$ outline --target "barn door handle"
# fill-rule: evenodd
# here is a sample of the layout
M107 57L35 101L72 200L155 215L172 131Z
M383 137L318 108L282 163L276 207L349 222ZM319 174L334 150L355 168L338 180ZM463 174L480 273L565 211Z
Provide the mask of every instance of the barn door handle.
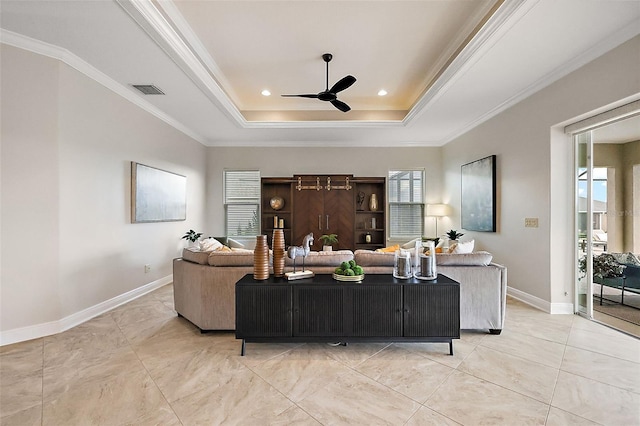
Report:
M329 215L326 215L326 230L329 230Z
M321 215L319 215L318 218L318 226L319 230L322 230L321 225Z

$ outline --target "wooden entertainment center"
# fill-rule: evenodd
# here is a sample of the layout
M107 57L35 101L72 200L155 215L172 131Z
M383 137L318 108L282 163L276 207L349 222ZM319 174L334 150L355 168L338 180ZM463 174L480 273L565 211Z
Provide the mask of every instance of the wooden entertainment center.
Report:
M303 237L313 231L315 241L312 250L322 250L322 243L318 238L324 234L338 234L338 242L333 249L375 249L385 247L386 231L386 179L382 177L355 177L351 175L295 175L291 177L273 177L261 179L261 229L263 234L267 234L270 245L274 227L283 227L286 246L301 244ZM280 197L284 202L280 209L273 209L271 200L275 197ZM377 209L370 209L370 203L372 195L377 201ZM359 203L359 195L363 202Z

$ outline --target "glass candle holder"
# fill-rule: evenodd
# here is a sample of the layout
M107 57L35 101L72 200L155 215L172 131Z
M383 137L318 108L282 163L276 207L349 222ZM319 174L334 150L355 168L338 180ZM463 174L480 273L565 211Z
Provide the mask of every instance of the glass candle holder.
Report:
M412 267L410 253L405 250L395 250L393 275L395 278L399 278L403 279L410 278L412 274Z

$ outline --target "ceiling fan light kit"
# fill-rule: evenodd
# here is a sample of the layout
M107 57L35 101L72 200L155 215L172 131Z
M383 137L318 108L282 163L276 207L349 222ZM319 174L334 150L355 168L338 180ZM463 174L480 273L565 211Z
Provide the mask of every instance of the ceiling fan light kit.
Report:
M351 108L345 103L337 99L337 93L342 91L348 88L356 82L356 78L351 75L347 75L337 82L329 89L328 85L329 79L329 63L332 59L332 54L326 53L322 55L322 57L326 64L326 86L325 90L316 94L301 94L291 95L285 94L280 96L285 97L298 97L318 99L322 101L327 101L342 112L348 112Z

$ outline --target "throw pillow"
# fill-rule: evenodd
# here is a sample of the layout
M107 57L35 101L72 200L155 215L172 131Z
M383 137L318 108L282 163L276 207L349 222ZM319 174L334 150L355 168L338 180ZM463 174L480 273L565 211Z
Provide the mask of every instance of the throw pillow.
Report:
M214 251L219 249L223 246L221 242L220 242L214 238L207 238L201 241L200 242L200 250L203 251Z
M474 240L469 240L471 241L459 242L457 243L454 248L452 253L457 254L461 254L472 253L474 248Z
M383 248L378 249L375 251L379 252L386 253L392 252L390 253L395 253L396 250L399 250L400 247L399 244L397 244L395 245Z

